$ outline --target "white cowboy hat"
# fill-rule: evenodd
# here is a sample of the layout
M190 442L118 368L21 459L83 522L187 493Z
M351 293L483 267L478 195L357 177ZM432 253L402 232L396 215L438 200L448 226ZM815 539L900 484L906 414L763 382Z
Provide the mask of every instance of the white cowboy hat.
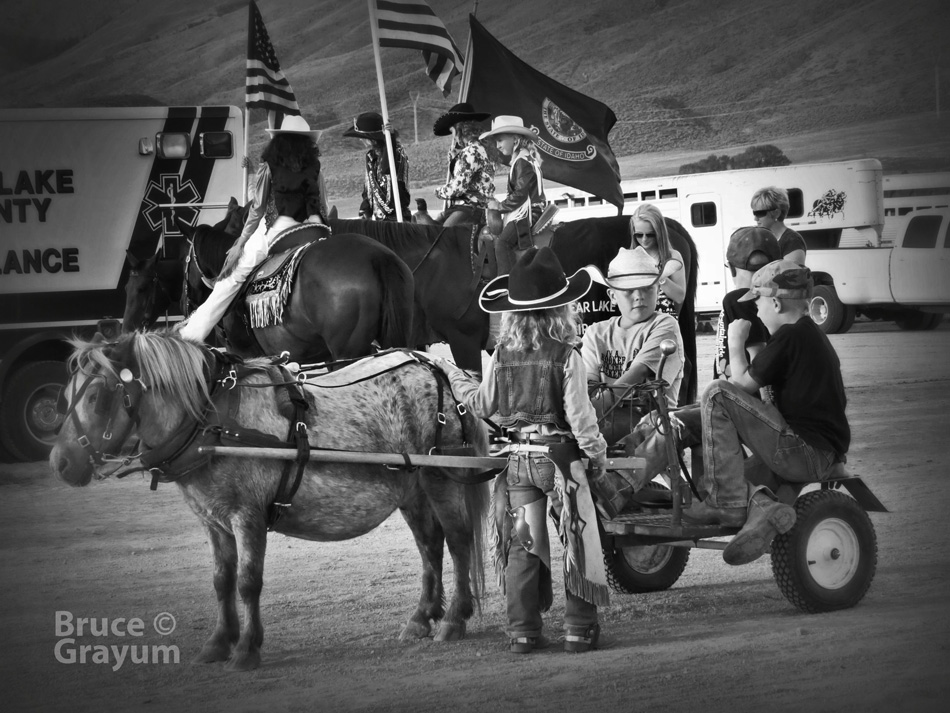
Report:
M278 133L305 135L310 137L314 140L316 140L320 132L316 130L312 130L306 120L301 115L288 115L283 118L280 128L274 129L265 129L272 137Z
M651 286L659 280L660 274L656 261L641 247L639 246L633 249L621 248L618 253L609 264L606 279L600 271L591 270L593 279L601 284L614 289L626 290Z
M479 139L483 140L490 136L501 134L514 134L524 136L533 139L537 138L536 133L525 127L522 117L507 115L498 115L492 121L492 126L491 130L480 135Z

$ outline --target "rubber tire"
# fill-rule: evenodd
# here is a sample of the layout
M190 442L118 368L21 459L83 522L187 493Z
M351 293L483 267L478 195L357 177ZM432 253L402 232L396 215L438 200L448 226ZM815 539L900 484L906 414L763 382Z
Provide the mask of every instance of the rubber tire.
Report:
M854 324L857 314L856 308L852 305L844 305L844 311L841 324L838 327L836 333L841 334L847 333Z
M608 583L613 590L620 593L635 594L668 590L681 576L688 562L690 554L690 548L664 545L647 545L643 546L617 547L604 548L604 558ZM644 487L659 490L668 490L664 485L652 482ZM648 560L652 563L647 567L643 563Z
M795 501L796 524L788 533L776 537L772 544L771 557L772 572L779 589L792 604L804 613L821 613L854 607L864 597L875 575L877 562L877 540L874 528L866 511L852 498L839 491L820 490L806 493Z
M6 450L16 459L28 462L42 460L48 457L63 417L56 410L58 395L68 379L65 363L55 361L40 361L25 364L10 376L8 385L0 407L0 438Z
M942 322L944 315L943 313L932 313L929 322L922 328L925 330L931 330L935 329Z
M820 285L814 288L813 297L809 305L809 315L824 333L829 334L837 333L845 317L845 307L838 298L834 286Z

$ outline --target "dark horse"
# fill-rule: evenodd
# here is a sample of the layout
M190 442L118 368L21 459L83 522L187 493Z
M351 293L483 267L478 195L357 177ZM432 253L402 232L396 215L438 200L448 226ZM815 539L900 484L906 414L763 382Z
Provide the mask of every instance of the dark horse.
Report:
M434 333L449 342L457 364L463 368L481 370L480 350L486 347L489 331L488 317L476 306L481 266L474 253L470 225L447 228L356 220L330 221L335 229L367 235L382 242L403 258L414 269L416 302ZM613 217L585 219L561 223L554 230L549 243L568 275L589 264L596 265L606 275L609 263L622 247L630 247L629 215ZM682 253L687 279L687 291L679 319L686 357L691 368L684 378L680 401L688 404L696 399L696 357L694 301L697 282L697 251L691 236L679 222L666 218L672 247ZM610 315L585 313L586 321L603 319ZM606 291L596 284L594 292L606 300ZM431 339L414 344L430 343ZM417 312L416 327L420 320Z
M373 352L374 342L382 348L411 346L413 278L407 266L398 256L378 243L359 235L336 235L312 243L300 259L281 325L250 328L240 305L233 305L222 321L229 349L244 356L289 352L294 360L311 362L364 356ZM166 279L184 285L185 314L205 299L235 237L212 226L202 225L192 230L182 225L190 240L190 248L176 275L169 271ZM161 263L145 261L131 274L127 290L126 312L123 321L125 331L141 327L143 320L148 318L149 294L162 288L163 282L158 273Z
M284 462L266 458L201 457L196 448L211 435L215 442L237 433L284 439L291 420L281 400L290 373L263 359L223 365L210 349L184 341L169 332L134 332L111 342L74 342L70 381L65 389L67 415L49 459L52 472L72 486L88 485L96 467L132 438L140 438L143 462L162 460L162 480L174 481L206 529L212 552L218 609L217 625L194 661L227 661L231 670L257 668L263 636L260 607L269 508L278 492ZM458 480L447 477L448 469L429 467L391 469L366 463L310 461L289 507L273 528L282 534L317 541L339 541L368 533L399 508L412 532L422 557L422 592L400 638L426 638L437 621L436 641L461 639L483 585L483 524L488 507L488 486L467 469ZM312 450L424 455L440 444L448 449L468 442L479 456L487 453L487 429L472 416L452 411L442 420L443 398L451 399L446 385L410 352L391 352L304 383L307 435ZM454 589L446 608L442 574L443 548L446 543L454 563ZM244 603L243 629L239 621L235 592Z

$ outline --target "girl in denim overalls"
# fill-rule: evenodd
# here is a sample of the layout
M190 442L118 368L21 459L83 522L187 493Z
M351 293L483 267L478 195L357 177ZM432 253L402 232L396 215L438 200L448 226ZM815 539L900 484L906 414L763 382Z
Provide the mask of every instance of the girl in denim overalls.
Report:
M518 261L510 273L488 283L479 298L483 311L502 313L501 336L481 385L443 358L436 360L449 377L456 397L478 416L494 416L512 437L507 468L496 479L493 493L495 561L507 599L509 649L514 653L527 653L548 643L542 632L542 613L550 607L553 598L546 510L555 518L564 547L564 578L566 594L564 650L578 653L595 648L598 638L597 605L608 604L608 592L591 485L608 496L598 501L609 504L611 494L605 477L606 443L598 429L595 412L588 398L584 365L578 349L579 332L571 304L590 289L591 277L584 269L567 279L554 253L549 248L529 249ZM581 459L582 452L589 457L592 468L589 484Z

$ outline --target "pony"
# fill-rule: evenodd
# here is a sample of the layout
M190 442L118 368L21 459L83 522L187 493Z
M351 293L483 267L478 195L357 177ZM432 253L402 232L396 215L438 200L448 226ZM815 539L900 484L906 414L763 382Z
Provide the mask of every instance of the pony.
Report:
M236 303L221 321L229 350L245 356L288 352L293 360L313 362L361 357L372 353L375 343L382 348L407 347L411 344L413 280L410 270L398 256L377 242L358 235L333 235L311 243L300 258L280 325L251 328ZM213 226L200 225L196 228L181 225L191 244L186 255L174 268L154 257L134 264L126 288L127 299L123 322L124 332L140 329L150 323L160 302L154 295L163 291L180 296L182 314L187 314L207 297L235 237ZM173 293L169 285L176 283L182 287Z
M299 448L421 455L466 444L478 455L488 454L486 427L470 414L450 407L451 393L443 375L414 353L395 350L301 384L302 393L287 400L285 390L299 383L286 369L267 359L229 360L218 351L184 341L171 332L155 331L120 335L116 341L73 341L69 381L63 395L66 418L48 460L53 474L72 486L85 486L102 468L127 443L139 438L141 451L134 455L160 482L174 482L204 527L211 547L218 609L216 627L194 660L199 663L225 661L229 670L246 670L258 667L263 636L260 601L268 528L285 535L316 541L336 541L366 534L399 508L413 534L422 558L422 592L399 637L403 640L432 635L440 642L461 639L483 588L483 526L489 503L487 483L470 469L449 477L449 469L433 467L392 468L361 462L308 462L300 475L299 487L287 496L281 461L259 457L241 458L201 455L199 446L238 438L243 443L282 441L288 431L303 435ZM447 608L442 577L444 543L454 562L454 588ZM243 626L239 623L235 591L243 602Z

